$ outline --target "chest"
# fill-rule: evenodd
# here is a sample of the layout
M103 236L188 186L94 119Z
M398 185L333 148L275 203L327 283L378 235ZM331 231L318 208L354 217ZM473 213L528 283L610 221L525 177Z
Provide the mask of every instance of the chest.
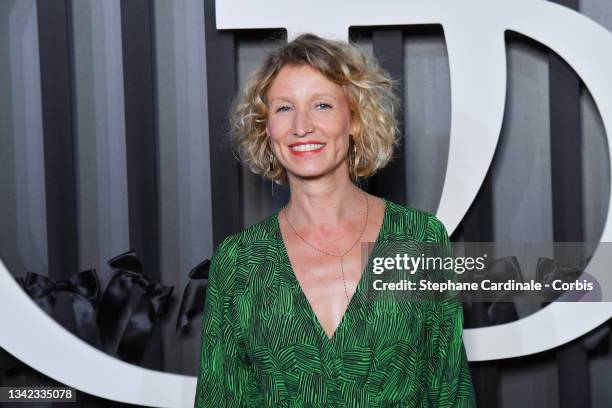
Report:
M386 300L374 302L371 297L383 298L372 289L374 280L379 278L372 270L372 257L377 256L379 250L372 251L374 244L370 244L343 257L342 266L339 258L297 249L292 252L291 261L284 251L271 251L269 246L253 253L237 262L238 271L233 309L236 321L240 322L241 334L257 343L267 343L273 335L274 342L290 344L305 336L325 342L348 330L355 336L353 325L373 325L377 320L384 321L387 326L392 318L400 325L391 325L399 329L413 319L413 312L401 309L399 303Z

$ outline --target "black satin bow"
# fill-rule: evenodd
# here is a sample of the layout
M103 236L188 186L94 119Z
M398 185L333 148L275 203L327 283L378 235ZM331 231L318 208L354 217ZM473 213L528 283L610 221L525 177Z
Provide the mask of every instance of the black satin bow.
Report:
M524 282L523 275L518 260L516 256L507 256L490 261L484 269L480 272L476 272L474 275L479 284L486 278L496 283L501 283L513 280L517 282ZM517 309L517 305L514 301L514 297L515 293L511 291L501 291L489 302L485 302L487 316L492 324L501 324L513 321L518 320L519 316Z
M49 315L53 315L57 294L65 291L71 298L71 305L76 326L79 337L96 347L100 347L99 333L95 321L96 314L95 309L99 292L99 283L95 268L72 274L68 280L55 281L54 279L29 271L24 279L18 277L17 281L33 300L40 307Z
M195 318L201 316L203 311L208 283L208 275L210 264L210 260L206 259L190 271L189 276L190 280L184 290L178 314L176 325L176 331L179 333L184 333L188 331L191 321Z
M577 301L585 295L587 291L581 291L575 290L563 292L555 291L552 287L553 281L558 280L567 283L576 281L584 272L592 256L581 259L577 264L567 264L561 263L554 259L543 257L538 258L536 269L536 274L538 281L544 285L548 284L550 286L544 288L546 302L543 304L545 305L558 298L563 295L562 301ZM587 280L591 281L598 287L597 283L592 276L585 273L583 277Z
M589 299L589 301L601 301L601 289L596 279L589 274L584 272L592 257L592 255L581 260L575 264L564 264L559 262L552 258L540 257L537 262L536 275L539 283L552 285L552 281L559 280L566 283L575 281L580 277L594 284L594 299ZM607 324L603 324L590 332L582 336L582 345L587 352L591 352L596 351L604 345L608 343L608 338L611 330ZM559 293L550 287L545 287L546 295L546 300L551 300L543 303L543 307L553 300L574 301L578 301L586 295L585 291L574 290Z
M151 281L142 272L142 266L134 251L129 251L115 257L108 261L109 266L116 271L109 283L102 297L98 311L97 320L100 329L103 346L107 352L112 353L117 350L116 354L126 361L133 362L140 361L144 353L147 341L155 324L163 312L164 307L174 288L173 286L165 286ZM136 308L132 310L131 301L134 287L140 288L141 295Z

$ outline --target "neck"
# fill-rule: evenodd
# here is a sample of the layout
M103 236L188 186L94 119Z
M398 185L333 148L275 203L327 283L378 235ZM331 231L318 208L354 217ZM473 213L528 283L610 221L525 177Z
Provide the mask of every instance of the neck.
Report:
M338 226L347 221L363 218L366 204L366 194L351 182L347 171L345 175L335 172L329 175L315 179L308 179L293 177L289 177L289 182L291 193L291 197L284 211L287 216L296 228L304 227L325 234L335 230Z

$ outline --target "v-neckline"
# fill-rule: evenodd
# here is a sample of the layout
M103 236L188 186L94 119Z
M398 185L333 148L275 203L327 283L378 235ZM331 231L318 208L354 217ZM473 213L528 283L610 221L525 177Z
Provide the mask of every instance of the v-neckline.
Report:
M319 318L316 314L301 285L298 280L290 260L288 253L281 231L279 218L281 209L277 210L274 216L275 226L278 237L277 243L280 248L283 260L288 266L289 278L296 287L302 300L306 303L310 317L319 332L328 343L333 343L344 324L351 309L354 308L355 299L359 294L365 281L367 272L370 268L372 260L372 256L379 245L382 238L388 215L390 203L387 199L383 198L385 206L382 221L376 240L372 249L369 254L367 263L362 271L357 285L348 305L345 310L341 319L330 338L322 326Z

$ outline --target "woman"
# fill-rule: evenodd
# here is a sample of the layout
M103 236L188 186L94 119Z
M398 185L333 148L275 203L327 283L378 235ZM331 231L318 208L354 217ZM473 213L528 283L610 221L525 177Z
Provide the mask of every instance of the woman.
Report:
M460 302L375 302L366 296L371 287L371 255L362 262L361 243L375 242L374 250L389 241L449 243L444 225L430 213L400 205L368 194L355 185L358 177L369 177L389 162L397 140L396 101L390 76L355 47L305 33L270 55L248 82L241 102L234 107L233 124L241 155L254 172L290 187L291 196L288 205L263 221L223 240L212 258L204 315L201 360L195 407L420 407L475 406L474 397L462 337L462 311Z

